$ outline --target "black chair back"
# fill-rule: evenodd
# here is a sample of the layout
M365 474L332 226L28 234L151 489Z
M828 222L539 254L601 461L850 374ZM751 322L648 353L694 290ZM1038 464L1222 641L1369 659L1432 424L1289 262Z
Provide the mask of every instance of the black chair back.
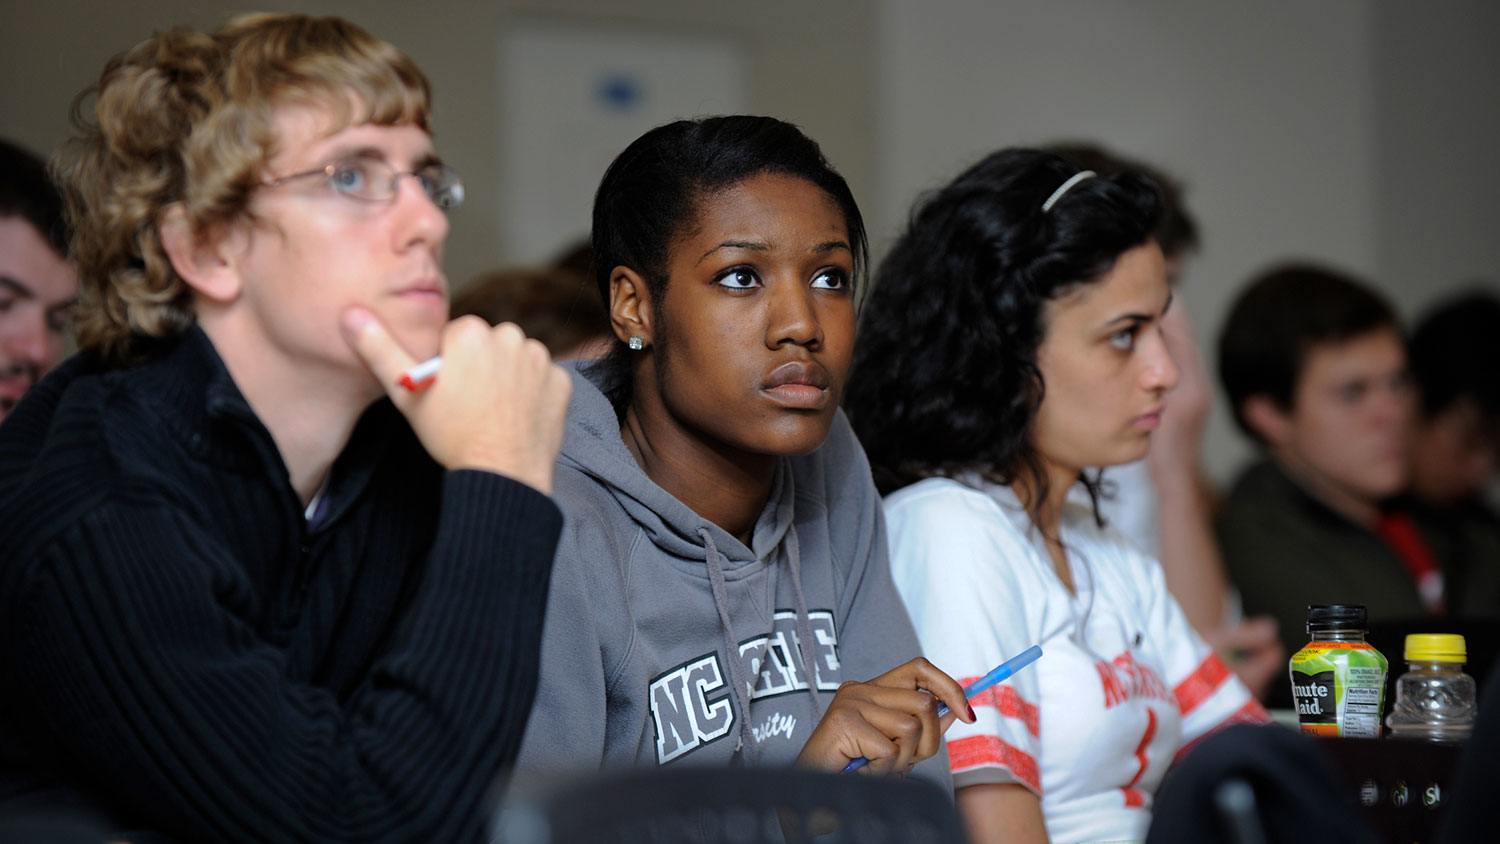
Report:
M964 844L964 836L951 796L932 782L846 774L821 773L782 768L726 769L666 768L609 772L553 789L534 799L513 799L498 815L494 839L505 844L580 844L584 842L649 842L653 844L758 844L762 842L859 842L863 844Z

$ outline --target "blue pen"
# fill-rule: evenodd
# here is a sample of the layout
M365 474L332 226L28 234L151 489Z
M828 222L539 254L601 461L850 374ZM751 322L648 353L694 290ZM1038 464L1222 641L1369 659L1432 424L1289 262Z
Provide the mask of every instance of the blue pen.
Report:
M970 699L1011 676L1016 672L1029 665L1042 655L1042 649L1035 645L999 665L987 674L963 689L966 700ZM853 760L842 770L845 774L869 764L868 758L862 756ZM951 709L944 703L939 706L937 713L939 718L949 713Z

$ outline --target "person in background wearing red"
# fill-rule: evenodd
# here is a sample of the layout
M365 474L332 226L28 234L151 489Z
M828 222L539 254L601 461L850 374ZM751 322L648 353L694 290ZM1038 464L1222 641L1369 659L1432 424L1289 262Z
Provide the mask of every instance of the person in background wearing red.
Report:
M1268 271L1248 285L1231 309L1219 341L1219 371L1238 425L1264 449L1264 455L1241 475L1232 488L1216 526L1231 581L1240 589L1246 613L1267 613L1277 619L1283 640L1292 649L1307 641L1305 625L1308 604L1364 604L1371 619L1383 623L1445 614L1451 594L1441 553L1409 509L1394 500L1407 484L1409 447L1415 406L1405 343L1392 308L1364 282L1324 267L1288 264ZM1290 696L1273 689L1270 699L1290 703Z

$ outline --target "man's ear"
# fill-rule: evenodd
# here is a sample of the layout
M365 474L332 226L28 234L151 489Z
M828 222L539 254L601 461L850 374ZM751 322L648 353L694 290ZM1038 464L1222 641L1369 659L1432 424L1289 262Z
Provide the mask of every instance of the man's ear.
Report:
M224 226L207 233L195 233L181 203L173 203L162 212L158 220L158 231L162 247L177 274L200 296L212 302L228 304L240 296L242 282L236 258L243 246L243 235L238 226Z
M610 318L613 330L617 338L628 343L634 337L640 337L645 347L649 347L653 343L651 320L652 309L649 290L644 279L636 271L624 266L616 266L610 275Z
M1242 405L1242 413L1246 422L1255 433L1271 447L1282 447L1289 438L1291 423L1290 413L1268 395L1256 394L1245 399Z

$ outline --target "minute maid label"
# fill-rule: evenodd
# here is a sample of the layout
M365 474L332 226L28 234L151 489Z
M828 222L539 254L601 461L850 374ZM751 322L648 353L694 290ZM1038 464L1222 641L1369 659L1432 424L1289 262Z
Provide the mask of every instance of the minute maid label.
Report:
M1299 722L1302 726L1313 725L1337 725L1336 686L1335 673L1331 670L1310 675L1304 674L1300 677L1293 673L1293 690Z
M1312 642L1294 655L1290 664L1292 686L1301 732L1328 736L1379 737L1387 661L1377 650L1364 642Z

